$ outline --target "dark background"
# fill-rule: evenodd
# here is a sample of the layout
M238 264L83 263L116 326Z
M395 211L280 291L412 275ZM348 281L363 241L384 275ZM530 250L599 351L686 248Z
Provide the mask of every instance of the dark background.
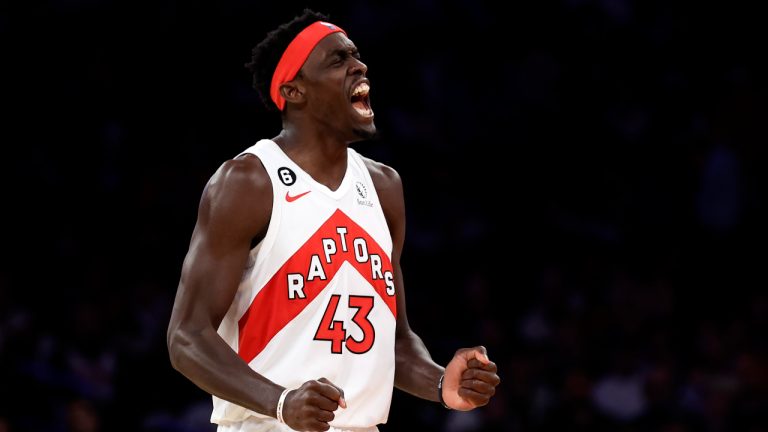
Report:
M397 168L404 181L408 226L403 262L411 324L427 343L435 360L445 365L457 348L483 343L499 366L502 383L490 406L463 415L395 391L389 423L381 430L506 431L768 431L768 295L766 288L766 84L764 15L739 4L626 0L576 0L510 3L502 7L474 1L357 2L311 3L236 1L50 0L0 3L4 255L0 263L0 431L209 431L210 398L169 366L164 334L203 186L219 165L256 141L279 133L279 117L263 110L244 67L251 49L268 31L311 5L348 31L370 69L373 107L382 139L353 145L359 152Z

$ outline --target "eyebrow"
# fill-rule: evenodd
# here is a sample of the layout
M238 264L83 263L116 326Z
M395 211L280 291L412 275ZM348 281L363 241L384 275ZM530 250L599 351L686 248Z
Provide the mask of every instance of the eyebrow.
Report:
M342 58L352 55L359 54L359 50L355 47L351 47L347 48L338 48L333 50L328 53L327 59L332 59L337 57Z

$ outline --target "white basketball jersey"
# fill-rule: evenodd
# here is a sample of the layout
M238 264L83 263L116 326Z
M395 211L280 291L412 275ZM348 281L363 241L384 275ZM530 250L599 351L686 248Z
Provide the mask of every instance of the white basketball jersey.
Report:
M251 252L241 283L231 306L218 329L219 334L254 371L287 388L296 388L307 381L325 377L343 389L348 408L336 410L331 426L344 429L368 427L386 422L392 395L395 366L394 346L396 321L396 306L391 258L392 240L376 191L364 162L354 149L349 149L346 174L339 188L333 191L313 179L297 165L271 140L262 140L245 151L259 157L270 177L273 188L272 216L265 237ZM256 422L276 423L274 418L264 416L214 396L212 422L222 424L244 420L250 416Z

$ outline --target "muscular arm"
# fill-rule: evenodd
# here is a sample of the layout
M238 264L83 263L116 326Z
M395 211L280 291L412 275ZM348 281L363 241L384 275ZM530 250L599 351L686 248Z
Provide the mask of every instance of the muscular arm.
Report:
M197 222L183 267L167 335L168 347L172 366L205 391L262 414L274 416L278 399L283 388L255 372L221 339L216 330L229 307L235 294L246 263L252 239L261 237L266 230L271 212L272 192L270 181L259 160L255 157L247 156L243 158L226 162L211 179L205 189L199 208Z
M417 334L412 331L408 322L400 259L405 237L405 211L402 184L399 176L396 171L389 167L366 159L366 161L380 200L393 240L392 262L396 292L397 310L395 353L396 361L395 386L400 389L415 396L432 401L438 401L437 385L439 378L444 372L444 368L433 361L425 345Z

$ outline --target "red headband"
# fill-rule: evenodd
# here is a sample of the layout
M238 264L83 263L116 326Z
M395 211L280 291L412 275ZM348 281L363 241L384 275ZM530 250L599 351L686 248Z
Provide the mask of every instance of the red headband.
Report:
M314 48L323 38L332 33L341 32L346 35L346 32L337 26L323 21L317 21L304 29L292 40L282 55L273 74L270 89L270 97L281 111L284 109L285 101L280 92L280 85L286 82L292 81Z

